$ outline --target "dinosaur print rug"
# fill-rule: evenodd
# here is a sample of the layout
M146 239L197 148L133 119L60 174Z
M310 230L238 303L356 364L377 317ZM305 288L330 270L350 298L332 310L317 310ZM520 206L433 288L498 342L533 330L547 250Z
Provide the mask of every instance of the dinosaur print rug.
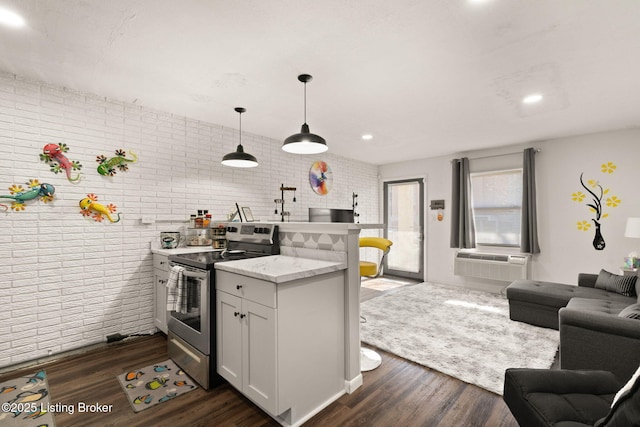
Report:
M193 390L198 387L197 383L187 376L185 372L181 369L171 360L166 361L138 369L134 369L117 376L118 379L134 411L139 412L155 405L166 401Z
M0 411L0 426L5 427L31 427L42 426L55 427L54 414L50 410L50 398L48 385L45 371L41 370L31 375L24 376L0 384L0 403L2 407Z

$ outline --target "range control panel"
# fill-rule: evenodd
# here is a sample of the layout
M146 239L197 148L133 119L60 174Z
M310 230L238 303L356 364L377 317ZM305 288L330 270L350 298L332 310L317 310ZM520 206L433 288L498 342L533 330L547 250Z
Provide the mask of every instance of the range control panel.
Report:
M269 245L274 243L274 234L277 233L278 227L277 225L264 223L232 223L227 225L226 232L227 240L231 241L253 243Z

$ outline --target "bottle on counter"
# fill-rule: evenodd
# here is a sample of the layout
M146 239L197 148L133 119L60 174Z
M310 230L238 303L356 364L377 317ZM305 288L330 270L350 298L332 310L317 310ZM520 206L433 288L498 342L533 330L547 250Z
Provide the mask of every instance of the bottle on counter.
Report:
M191 214L190 216L189 223L189 227L191 228L195 228L195 222L196 216L195 214Z
M195 228L203 228L203 224L204 218L202 210L198 210L197 213L197 215L195 219Z
M209 211L205 210L204 212L204 216L203 227L205 228L209 228L211 225L212 215L207 212Z

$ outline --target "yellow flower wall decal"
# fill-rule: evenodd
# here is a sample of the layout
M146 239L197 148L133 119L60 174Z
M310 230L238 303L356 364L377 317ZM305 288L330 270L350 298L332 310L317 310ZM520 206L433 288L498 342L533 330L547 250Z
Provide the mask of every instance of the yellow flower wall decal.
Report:
M582 220L584 221L579 221L577 222L577 226L578 230L587 231L590 229L591 224L587 221L586 221Z
M611 174L616 170L617 166L612 162L608 162L603 164L602 163L601 168L602 172L605 173Z
M577 202L581 202L584 200L585 196L585 194L579 191L572 194L572 200Z
M618 197L614 196L613 196L606 199L606 205L610 207L617 207L621 202L621 201Z
M584 202L589 211L595 216L591 220L595 228L595 236L593 242L593 247L597 250L603 250L605 247L605 241L601 232L601 220L608 217L608 213L603 212L605 206L609 208L616 208L621 202L620 198L614 195L609 195L610 189L604 188L599 181L594 179L584 180L582 172L579 179L582 187L587 192L578 191L572 194L572 200L576 202ZM618 168L613 162L601 163L601 172L611 174ZM578 230L586 231L590 229L591 223L587 221L578 221L577 226Z

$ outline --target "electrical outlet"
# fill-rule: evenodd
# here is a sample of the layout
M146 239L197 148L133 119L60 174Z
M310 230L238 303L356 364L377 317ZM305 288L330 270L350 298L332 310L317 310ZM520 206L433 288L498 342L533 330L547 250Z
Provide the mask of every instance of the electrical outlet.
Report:
M155 217L152 215L144 215L146 216L142 216L141 223L144 224L154 224L155 222Z

